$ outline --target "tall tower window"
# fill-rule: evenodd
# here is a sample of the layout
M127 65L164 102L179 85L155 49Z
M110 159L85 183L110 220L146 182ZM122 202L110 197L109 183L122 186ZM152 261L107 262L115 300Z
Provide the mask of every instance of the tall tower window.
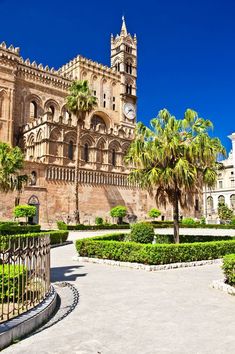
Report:
M68 147L68 158L71 160L73 160L73 153L74 155L73 148L73 141L70 141Z
M89 147L87 143L85 143L84 148L84 158L85 162L88 162L89 160Z
M130 95L132 95L132 85L128 85L127 83L126 88L126 93Z
M35 101L31 101L30 104L30 118L37 118L38 111L37 104Z
M106 105L106 101L103 101L103 106L105 109Z
M116 152L114 148L112 151L112 165L115 166L116 166Z
M116 107L114 103L113 105L113 110L114 112Z

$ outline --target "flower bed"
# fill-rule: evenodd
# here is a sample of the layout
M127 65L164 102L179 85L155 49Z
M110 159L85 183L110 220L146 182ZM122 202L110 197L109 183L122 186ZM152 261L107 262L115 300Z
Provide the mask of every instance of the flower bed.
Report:
M76 240L76 248L80 256L86 257L106 259L128 262L133 262L153 265L174 263L181 262L186 262L215 259L220 258L228 254L235 253L235 240L225 240L206 242L200 242L176 244L143 244L132 242L126 242L124 241L127 236L123 233L118 234L113 234L86 239Z

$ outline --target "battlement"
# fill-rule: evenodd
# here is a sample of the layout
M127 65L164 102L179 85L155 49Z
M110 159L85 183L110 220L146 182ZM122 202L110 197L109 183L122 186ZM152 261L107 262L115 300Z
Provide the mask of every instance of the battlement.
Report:
M84 64L91 68L97 69L113 75L118 78L120 77L120 73L116 72L116 70L100 63L94 61L90 59L88 59L80 55L77 56L70 61L64 65L59 69L59 72L64 73L65 71L65 73L75 65L78 64Z
M20 49L19 47L15 47L11 44L8 48L7 45L4 41L0 44L0 51L1 49L4 50L6 52L16 55L20 56L19 55L20 53Z

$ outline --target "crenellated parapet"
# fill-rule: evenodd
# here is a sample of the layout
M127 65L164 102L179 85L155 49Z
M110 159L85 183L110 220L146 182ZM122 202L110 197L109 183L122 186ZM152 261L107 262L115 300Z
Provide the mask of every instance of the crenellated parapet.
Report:
M102 64L91 60L84 57L80 55L79 55L64 65L58 71L62 74L68 75L69 72L72 71L75 66L80 66L84 68L84 69L93 70L94 72L101 73L104 75L108 75L114 79L119 79L120 77L120 73L119 73L114 69Z

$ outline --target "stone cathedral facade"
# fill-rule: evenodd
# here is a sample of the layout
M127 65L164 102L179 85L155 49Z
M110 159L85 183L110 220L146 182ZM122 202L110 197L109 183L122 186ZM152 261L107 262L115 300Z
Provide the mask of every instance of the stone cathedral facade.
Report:
M79 55L57 70L32 62L28 59L24 60L20 55L20 49L12 46L7 47L4 41L0 46L0 140L21 147L25 153L25 173L31 176L28 184L24 189L19 202L37 206L37 215L34 221L46 225L52 224L57 220L66 220L69 215L72 221L75 208L74 189L74 177L76 149L76 118L67 111L65 101L70 86L73 80L88 80L91 89L98 102L97 108L87 116L82 131L79 150L80 168L79 174L80 214L81 221L85 223L94 223L95 216L101 216L109 220L109 210L116 205L126 205L129 213L135 215L139 218L145 218L148 210L156 205L146 192L130 184L128 180L129 170L124 162L124 156L131 142L134 138L134 131L136 123L136 105L137 101L136 90L137 68L137 37L128 34L124 18L120 34L111 37L111 66L108 67L83 57ZM16 196L8 193L0 195L0 219L11 218ZM162 213L166 218L171 216L171 208Z

